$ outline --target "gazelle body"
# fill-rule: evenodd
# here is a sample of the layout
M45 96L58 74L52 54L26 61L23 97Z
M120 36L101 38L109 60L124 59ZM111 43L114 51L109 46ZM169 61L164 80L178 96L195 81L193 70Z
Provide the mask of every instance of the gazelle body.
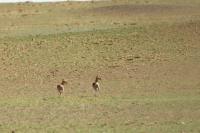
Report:
M100 89L100 85L98 81L102 79L98 76L96 76L95 82L92 83L92 86L95 91L99 91Z
M64 91L64 85L68 82L63 79L61 83L62 84L57 85L57 89L60 95L62 95L62 94Z

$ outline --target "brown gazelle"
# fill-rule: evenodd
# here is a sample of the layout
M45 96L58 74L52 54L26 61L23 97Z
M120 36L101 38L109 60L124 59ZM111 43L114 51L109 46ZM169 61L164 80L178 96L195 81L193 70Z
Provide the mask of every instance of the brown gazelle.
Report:
M60 95L62 95L62 94L64 91L64 85L67 84L67 83L68 82L63 79L61 83L62 84L57 85L57 89Z
M92 86L95 91L99 91L100 89L100 85L98 81L102 79L97 75L95 79L95 82L92 83Z

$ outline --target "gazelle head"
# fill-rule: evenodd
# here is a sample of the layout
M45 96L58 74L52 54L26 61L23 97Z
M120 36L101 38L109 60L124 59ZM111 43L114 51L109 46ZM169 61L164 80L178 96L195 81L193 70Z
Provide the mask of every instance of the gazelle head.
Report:
M98 80L101 80L101 76L100 78L99 75L97 75L95 81L98 82Z
M67 84L67 81L64 79L63 78L61 84L63 85Z

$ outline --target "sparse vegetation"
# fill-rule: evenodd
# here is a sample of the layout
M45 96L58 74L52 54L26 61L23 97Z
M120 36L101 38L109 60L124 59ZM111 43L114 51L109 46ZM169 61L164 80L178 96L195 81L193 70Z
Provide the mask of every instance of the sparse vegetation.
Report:
M0 132L5 133L13 131L17 133L38 132L60 133L61 132L84 132L133 133L200 133L200 58L200 8L198 0L154 0L148 1L128 0L126 1L94 2L88 2L82 3L78 2L50 3L36 4L32 3L8 4L0 4L0 11L0 97ZM101 87L98 97L94 97L93 92L92 83L96 74L100 74L102 78ZM56 84L62 79L66 79L68 82L62 97L57 96Z

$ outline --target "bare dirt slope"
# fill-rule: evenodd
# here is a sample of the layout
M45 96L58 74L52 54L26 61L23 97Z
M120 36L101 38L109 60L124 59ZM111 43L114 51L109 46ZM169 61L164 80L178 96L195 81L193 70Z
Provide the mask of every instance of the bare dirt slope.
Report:
M98 4L90 3L79 3L29 4L0 5L0 16L1 20L0 25L0 71L0 132L60 132L122 132L179 133L196 133L200 132L199 124L200 112L199 98L200 94L200 37L199 8L196 4L185 5L187 4L171 4L154 3L145 5L135 4L131 2L119 2L115 3L109 2L99 2ZM91 85L98 73L102 77L101 90L95 98ZM59 97L55 87L64 77L69 83L67 86L63 97Z

